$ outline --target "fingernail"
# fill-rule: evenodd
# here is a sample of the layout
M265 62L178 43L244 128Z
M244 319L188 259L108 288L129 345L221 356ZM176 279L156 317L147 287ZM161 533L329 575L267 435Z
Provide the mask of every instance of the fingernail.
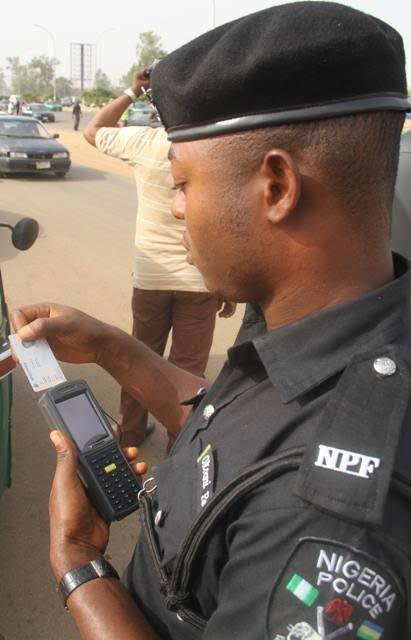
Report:
M17 334L21 341L24 341L31 336L31 332L29 330L24 327L18 331Z
M62 440L60 432L58 430L54 430L50 432L50 438L56 448L62 445Z

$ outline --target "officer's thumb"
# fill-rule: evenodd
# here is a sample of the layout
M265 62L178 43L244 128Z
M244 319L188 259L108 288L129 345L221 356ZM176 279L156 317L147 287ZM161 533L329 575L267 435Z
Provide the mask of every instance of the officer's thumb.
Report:
M66 473L75 473L77 465L76 460L76 453L75 448L70 438L60 431L54 429L50 434L50 438L57 452L57 469Z

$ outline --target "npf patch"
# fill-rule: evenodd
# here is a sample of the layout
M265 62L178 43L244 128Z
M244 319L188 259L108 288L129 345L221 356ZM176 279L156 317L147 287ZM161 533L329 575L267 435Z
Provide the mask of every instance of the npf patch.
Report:
M275 584L269 600L267 616L267 639L272 640L399 640L405 599L399 582L391 571L376 559L357 549L334 541L309 538L300 541Z

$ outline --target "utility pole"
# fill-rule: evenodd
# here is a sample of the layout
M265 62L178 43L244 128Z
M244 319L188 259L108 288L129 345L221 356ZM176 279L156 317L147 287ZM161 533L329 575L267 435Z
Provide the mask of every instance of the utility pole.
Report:
M81 99L83 98L84 88L84 44L80 44L80 95Z
M56 53L56 41L54 35L47 29L43 26L39 24L34 24L33 26L42 30L47 33L50 37L52 41L53 47L53 53L54 57L53 64L53 94L54 92L53 100L56 101L57 97L57 85L56 66L57 62Z
M83 43L71 43L70 47L71 55L71 80L80 84L80 97L83 98L85 83L92 80L92 62L94 46L95 45Z

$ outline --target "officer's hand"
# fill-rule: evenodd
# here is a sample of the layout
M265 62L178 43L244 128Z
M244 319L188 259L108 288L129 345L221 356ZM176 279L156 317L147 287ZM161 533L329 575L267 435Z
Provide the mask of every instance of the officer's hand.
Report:
M50 436L57 452L57 464L49 501L50 539L50 561L53 572L57 581L69 570L94 559L101 558L105 551L109 537L109 526L98 514L90 502L76 472L77 464L75 448L70 439L60 431L52 431ZM135 459L138 453L136 447L130 447L124 451L128 459L133 461L132 466L136 473L141 474L146 472L147 468L146 463L137 463Z
M131 87L137 96L142 93L141 89L142 87L147 91L150 87L150 76L148 68L143 68L134 73Z
M219 302L219 314L218 312L219 317L224 318L228 318L232 317L235 312L236 308L236 303L229 301L228 301L221 299Z
M10 317L12 325L20 338L27 342L46 337L57 358L63 361L74 363L98 362L106 340L109 326L78 310L61 305L46 303L41 303L20 308L11 312Z

